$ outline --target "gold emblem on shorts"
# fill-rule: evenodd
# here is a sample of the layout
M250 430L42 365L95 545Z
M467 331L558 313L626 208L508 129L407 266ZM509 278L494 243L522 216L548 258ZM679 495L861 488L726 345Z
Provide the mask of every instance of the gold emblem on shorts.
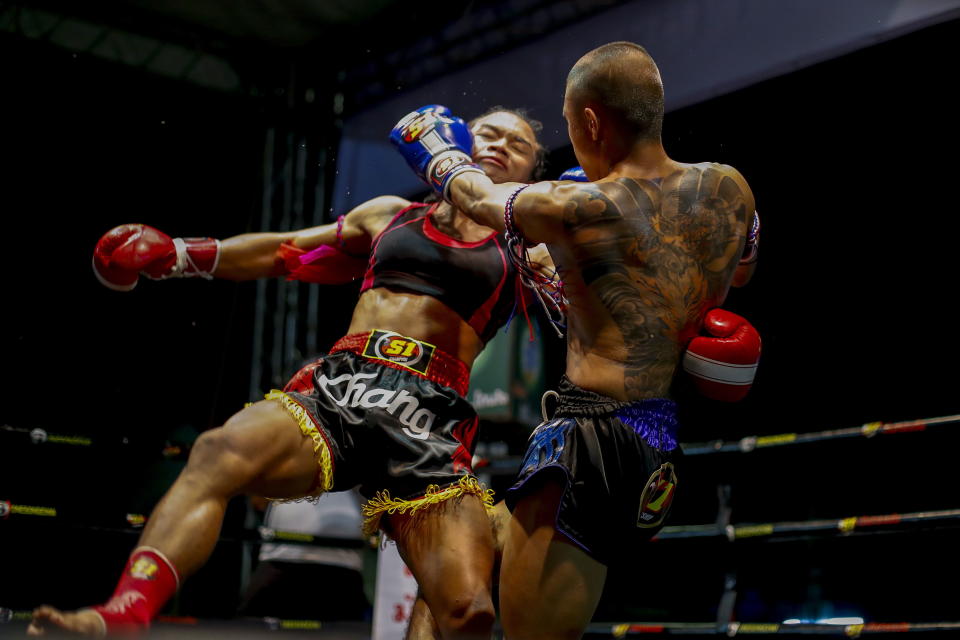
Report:
M388 361L421 374L425 374L436 347L427 343L392 332L377 329L371 333L363 352L364 357Z
M677 484L677 478L672 463L664 463L650 476L642 492L637 520L637 528L653 528L661 525L669 512Z

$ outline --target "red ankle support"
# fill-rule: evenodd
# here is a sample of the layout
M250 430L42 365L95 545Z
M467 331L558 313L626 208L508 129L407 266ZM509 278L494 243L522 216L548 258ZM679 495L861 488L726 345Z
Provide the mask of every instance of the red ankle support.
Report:
M179 577L176 570L166 557L157 550L147 547L139 547L133 551L111 599L104 604L92 608L103 618L106 634L133 634L148 629L151 621L179 587Z

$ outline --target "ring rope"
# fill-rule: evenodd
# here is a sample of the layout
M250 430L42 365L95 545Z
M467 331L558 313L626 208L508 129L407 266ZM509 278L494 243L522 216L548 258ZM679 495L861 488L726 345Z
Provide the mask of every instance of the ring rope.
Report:
M732 542L752 538L821 534L848 535L855 532L864 533L872 532L874 528L904 530L920 528L933 524L960 524L960 509L946 509L899 514L865 515L840 518L721 526L716 524L666 526L653 538L658 541L688 539L721 538ZM229 543L246 542L263 542L290 543L326 547L353 548L376 547L374 540L331 538L296 532L283 531L264 527L253 529L243 529L240 536L223 536L218 540ZM12 516L58 517L55 508L29 505L21 505L0 501L0 505L6 505L6 517ZM140 534L140 525L130 528L88 525L75 523L63 523L64 527L110 533Z
M596 637L619 638L637 635L719 635L726 636L771 634L784 635L828 635L856 638L862 635L877 634L941 631L957 632L960 628L960 622L945 621L916 623L904 622L878 622L854 624L833 624L799 623L795 624L748 622L731 622L719 624L715 622L692 623L674 622L595 623L588 625L585 637Z
M226 535L218 538L218 542L236 543L251 542L274 543L289 543L323 547L348 548L376 548L377 544L376 538L372 537L368 540L347 538L325 537L300 532L286 531L260 526L261 527L242 529L239 536ZM74 530L83 530L107 533L130 534L139 535L146 520L144 516L137 514L127 514L126 519L131 526L125 527L94 525L67 521L59 516L55 507L16 504L0 500L0 524L5 520L13 521L9 516L27 516L59 519L57 526ZM16 518L16 522L25 522L19 518Z
M914 433L926 431L927 427L960 423L960 414L932 418L888 423L880 422L865 423L861 426L805 433L790 433L766 436L749 436L733 441L714 441L695 443L680 443L685 456L698 456L723 453L748 453L758 449L861 437L871 438L879 434L891 434ZM514 475L521 464L522 456L505 456L488 459L483 467L484 473L495 475Z
M234 629L261 629L269 631L315 631L331 627L344 627L344 622L325 622L320 620L300 619L285 619L274 617L241 617L230 619L206 619L189 616L171 616L159 615L152 622L153 626L158 627L166 626L215 629L222 631L227 627ZM28 623L32 618L32 611L16 610L0 607L0 625L12 623ZM365 623L368 628L370 623Z
M940 524L953 522L960 525L960 509L951 509L901 514L892 514L803 521L720 526L716 524L677 526L666 526L655 536L655 540L669 540L700 538L724 538L732 542L749 538L791 536L797 534L832 533L842 535L847 535L854 532L867 533L869 528L878 527L882 528L903 527L913 529L925 526L933 523Z
M960 632L960 622L951 621L933 622L868 622L852 624L797 623L793 624L770 622L734 622L725 623L707 622L598 622L587 625L585 638L621 638L640 635L719 635L729 637L740 635L823 635L856 638L862 635L940 631L945 632ZM257 628L276 632L289 631L322 630L329 624L318 620L298 620L269 617L258 618L246 617L229 620L208 620L192 617L158 616L154 622L158 626L189 626L199 630L206 627ZM0 607L0 625L12 623L28 623L32 617L32 611L13 610Z
M761 436L748 436L732 441L717 440L705 442L680 444L686 456L693 456L737 452L746 453L762 448L812 443L821 441L861 437L871 438L879 434L913 433L925 431L928 427L960 423L960 414L939 417L888 423L882 422L869 422L860 426L804 433L789 433ZM96 442L90 437L50 433L38 428L32 429L0 424L0 433L21 434L29 436L36 444L49 443L86 447L95 446ZM521 460L519 456L490 459L486 472L515 472ZM162 451L163 457L185 459L190 452L190 444L167 445Z
M960 423L960 414L933 418L889 423L875 422L866 423L861 426L805 433L790 433L762 436L748 436L735 441L724 441L720 440L707 442L682 444L685 455L691 456L735 452L747 453L756 449L809 443L828 440L858 437L871 438L879 434L892 434L924 431L930 426Z
M713 523L701 525L667 526L656 536L658 540L689 538L724 538L735 540L757 537L834 532L847 534L855 530L862 532L865 527L897 525L924 525L930 522L947 523L960 519L960 510L950 509L915 513L849 517L838 519L722 526ZM872 437L880 433L891 434L925 431L928 426L960 423L960 414L941 417L888 423L874 422L854 427L799 434L783 434L771 436L749 436L736 441L719 441L681 445L686 455L702 455L731 452L749 452L755 449L855 437ZM363 547L369 544L361 540L331 539L294 532L287 532L260 527L246 530L239 538L224 537L220 539L228 542L245 541L271 542L278 541L321 546ZM16 516L58 517L56 507L16 504L0 499L0 519ZM514 474L520 462L519 456L491 459L483 471L495 474ZM140 514L126 514L126 522L134 528L79 526L86 529L119 532L138 533L147 518ZM41 441L80 446L91 446L91 439L74 436L52 437L47 434L47 438ZM0 424L0 431L29 433L37 431ZM182 455L183 451L178 448L172 455Z

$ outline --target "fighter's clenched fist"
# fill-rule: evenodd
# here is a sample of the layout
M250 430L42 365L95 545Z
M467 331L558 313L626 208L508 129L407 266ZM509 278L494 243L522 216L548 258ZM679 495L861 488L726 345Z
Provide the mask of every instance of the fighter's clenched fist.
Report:
M219 260L220 244L218 240L210 238L172 238L155 228L141 224L125 224L112 229L102 236L95 248L93 258L94 272L100 282L109 288L120 291L129 291L135 287L141 274L153 279L200 276L210 278Z

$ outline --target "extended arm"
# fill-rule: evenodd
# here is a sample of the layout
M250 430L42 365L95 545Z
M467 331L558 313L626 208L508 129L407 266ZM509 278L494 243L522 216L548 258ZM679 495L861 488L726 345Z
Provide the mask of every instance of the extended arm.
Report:
M295 257L320 246L325 245L351 257L360 258L369 253L371 242L397 211L410 203L406 200L392 196L383 196L368 201L356 207L336 222L287 233L258 233L238 235L222 241L219 265L213 276L233 280L247 280L285 275L291 271L289 257Z
M428 105L410 113L398 122L391 132L390 139L415 173L440 195L460 208L472 219L482 225L501 230L505 228L503 216L505 206L509 201L514 205L516 225L528 245L549 242L559 236L564 203L577 189L575 183L565 182L552 183L546 182L528 186L517 183L494 184L471 159L472 135L463 120L452 115L448 108L438 105ZM524 189L522 196L512 198L513 194L520 188Z
M157 229L141 224L122 225L111 230L100 239L95 250L93 263L95 274L104 285L116 290L129 290L134 288L141 274L153 279L197 276L241 281L287 274L300 265L298 258L309 250L325 245L331 247L329 255L339 261L336 266L356 269L364 263L363 257L369 250L372 239L387 225L394 214L409 203L400 198L385 195L358 206L337 222L292 232L243 234L220 241L209 238L172 238Z
M529 244L549 243L558 239L563 229L563 213L585 188L586 184L567 182L543 182L527 185L516 183L495 184L484 174L463 172L452 180L448 192L451 201L468 216L480 224L500 230L505 228L504 213L509 200L521 188L520 192L513 200L512 205L514 224Z

